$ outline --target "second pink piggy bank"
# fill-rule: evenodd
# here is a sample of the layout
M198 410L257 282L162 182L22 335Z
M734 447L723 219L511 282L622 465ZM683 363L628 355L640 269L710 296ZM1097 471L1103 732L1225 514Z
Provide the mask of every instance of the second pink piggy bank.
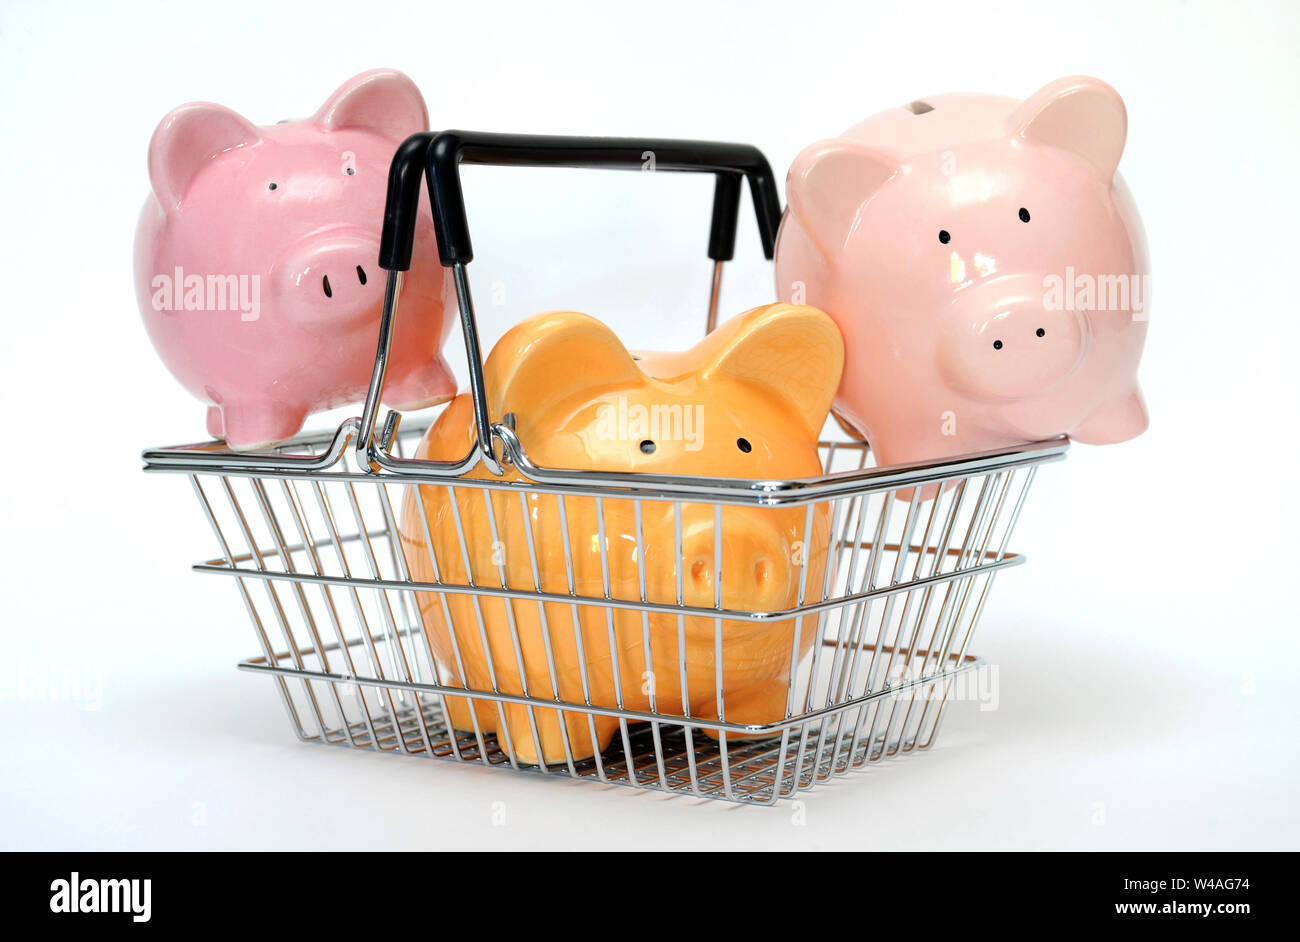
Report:
M1117 170L1126 137L1126 110L1117 92L1096 79L1076 77L1057 80L1024 101L976 94L939 95L874 115L837 138L813 145L799 155L788 176L788 207L775 252L779 296L826 310L842 329L847 360L835 411L869 440L882 465L953 456L1066 434L1085 443L1113 443L1137 436L1148 424L1136 374L1148 324L1149 278L1144 232L1136 208Z
M412 82L399 72L379 70L361 74L339 88L311 118L258 127L221 105L194 102L174 110L158 125L148 152L152 190L138 222L135 250L135 284L146 328L164 363L189 391L208 404L207 430L236 450L256 450L295 436L309 413L364 399L374 362L385 277L377 262L389 162L406 136L429 128L424 100ZM399 409L418 408L451 399L456 384L439 351L451 320L443 317L451 289L432 247L432 223L426 207L417 227L416 261L405 279L386 387L389 404Z

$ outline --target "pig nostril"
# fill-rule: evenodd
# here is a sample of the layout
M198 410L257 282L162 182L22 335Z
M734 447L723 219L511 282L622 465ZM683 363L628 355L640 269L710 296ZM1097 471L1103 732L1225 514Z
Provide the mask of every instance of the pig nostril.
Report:
M1042 328L1038 328L1036 331L1036 336L1040 338L1045 337L1045 330Z
M993 346L995 350L1001 350L1003 347L1003 342L1000 340L994 340Z
M698 586L703 586L708 584L710 566L708 561L701 559L693 562L690 568L691 578L694 584Z
M328 298L332 298L332 290L327 274L322 279L323 290L326 297Z
M357 265L356 270L360 283L363 287L367 282L367 277L365 271L361 265Z
M756 586L761 590L766 584L770 575L770 568L766 560L755 563L754 570L754 577Z

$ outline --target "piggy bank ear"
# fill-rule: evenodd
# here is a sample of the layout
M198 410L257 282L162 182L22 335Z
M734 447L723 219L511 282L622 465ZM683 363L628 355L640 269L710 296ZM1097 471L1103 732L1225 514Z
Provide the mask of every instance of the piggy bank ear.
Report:
M791 407L814 439L820 434L839 384L844 360L844 346L839 330L829 316L817 309L809 306L778 303L754 309L723 324L695 348L710 363L703 371L706 378L726 377L760 389Z
M190 103L179 107L168 114L156 128L149 147L148 162L152 188L163 206L170 209L179 207L192 179L213 157L227 150L256 142L260 136L257 128L232 110L211 103Z
M834 139L813 144L799 154L787 175L787 197L790 209L823 255L829 258L836 256L854 225L862 206L898 169L897 163L888 156L846 139Z
M394 70L373 70L358 75L342 85L323 105L312 120L326 129L357 128L370 129L400 142L411 134L428 130L428 115L423 97L412 81L402 73Z
M490 414L498 421L506 412L514 411L524 418L542 413L547 406L567 398L582 395L592 399L604 388L623 388L644 382L644 375L622 343L607 326L587 315L569 311L555 311L538 315L521 322L506 333L494 347L485 366L485 383Z
M1111 87L1097 79L1083 76L1074 76L1055 81L1034 94L1017 108L1012 117L1013 133L1022 139L1060 148L1077 154L1085 159L1108 181L1113 178L1125 144L1127 125L1126 109L1121 98Z

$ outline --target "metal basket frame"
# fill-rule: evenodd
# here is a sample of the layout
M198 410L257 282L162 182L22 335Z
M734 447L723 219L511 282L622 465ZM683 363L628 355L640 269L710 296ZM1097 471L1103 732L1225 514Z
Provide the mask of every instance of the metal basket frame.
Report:
M219 555L192 568L234 578L262 651L238 667L273 678L296 735L306 741L469 762L750 803L773 803L856 768L931 747L958 680L981 664L968 650L997 572L1025 562L1007 547L1039 465L1064 457L1066 438L958 458L885 468L868 467L868 448L861 442L822 441L823 475L791 480L743 480L542 468L531 462L509 415L494 423L487 414L480 349L465 260L452 260L479 441L462 462L436 462L406 457L428 423L403 425L394 411L374 434L404 266L389 267L376 361L363 416L345 420L334 433L304 436L261 455L235 454L218 441L144 452L146 471L187 475L218 543ZM456 538L470 579L445 582L426 519L424 538L433 580L413 580L389 486L399 484L423 505L420 485L448 489L449 496L480 492L494 528L492 493L557 495L569 591L542 591L533 532L527 536L534 587L509 586L504 572L474 572L458 513ZM810 584L808 559L801 560L797 604L775 612L723 608L723 507L804 508L806 546L816 512L830 519L830 546L820 585ZM484 627L454 622L447 597L504 598L506 608L536 604L543 626L551 690L503 691L493 670L490 689L470 686L433 655L419 605L419 593L432 593L442 606L453 639ZM613 658L615 611L641 613L651 709L593 703L583 665L583 699L559 697L547 604L569 606L578 633L578 606L605 612ZM775 723L747 724L726 720L722 652L723 623L793 622L785 716ZM651 664L650 615L712 620L716 634L715 718L692 714L683 635L675 668L683 710L658 710L654 690L664 666ZM618 720L618 734L604 752L576 759L562 721L565 761L520 761L501 712L506 703L524 707L537 742L536 711ZM683 506L713 507L715 605L691 606L682 595ZM674 506L676 603L647 600L642 509L653 503ZM611 595L603 511L610 501L631 502L635 515L640 598ZM564 499L594 499L604 584L598 595L575 586ZM496 731L448 728L445 697L493 705L502 720ZM450 134L463 143L466 131L413 137L394 160L393 181L402 161L429 161L431 191L438 142ZM718 176L714 222L738 211L740 170L707 166ZM708 321L715 323L723 260L715 258ZM747 151L758 206L766 160ZM510 626L519 678L526 676L513 616ZM626 153L639 155L657 142L633 141ZM465 476L482 463L494 476ZM508 464L520 479L499 477Z

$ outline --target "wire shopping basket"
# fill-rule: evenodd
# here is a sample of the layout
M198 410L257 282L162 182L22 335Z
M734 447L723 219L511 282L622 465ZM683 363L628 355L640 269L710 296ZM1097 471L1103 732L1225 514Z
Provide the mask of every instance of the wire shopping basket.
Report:
M236 454L217 442L145 451L145 470L186 475L216 539L217 555L193 569L233 578L254 628L261 654L238 665L273 682L297 737L306 741L438 758L742 802L771 803L868 764L930 748L950 701L971 697L979 661L968 649L998 572L1024 562L1007 547L1039 465L1064 457L1066 439L922 464L872 468L864 442L821 441L822 476L789 480L748 480L570 470L536 466L515 433L514 416L490 417L467 269L472 253L459 174L460 163L635 168L652 152L658 169L713 173L716 179L709 253L714 262L708 326L716 322L721 266L733 253L742 179L749 181L766 256L771 259L781 210L769 164L752 146L695 142L498 135L455 131L415 135L401 146L391 166L380 263L388 273L375 367L363 413L329 434L302 437L262 455ZM377 422L402 279L411 262L422 175L428 178L441 264L452 269L467 356L477 444L462 460L446 463L412 457L428 424L402 423L396 412ZM795 520L805 547L825 547L798 560L789 604L764 612L722 605L730 578L722 542L737 510ZM769 661L764 694L777 713L754 720L726 664L760 645ZM687 592L686 526L702 519L713 538L707 559L711 604ZM522 526L527 563L509 569L483 550L502 528ZM478 500L485 512L434 532L424 511L435 500L455 507ZM667 596L648 587L645 561L650 545L670 561ZM605 524L615 516L632 521L630 548L611 549ZM537 524L539 499L558 512L558 529ZM489 644L485 626L495 618L509 645ZM563 566L561 583L543 578L543 557ZM663 528L647 535L652 516Z

